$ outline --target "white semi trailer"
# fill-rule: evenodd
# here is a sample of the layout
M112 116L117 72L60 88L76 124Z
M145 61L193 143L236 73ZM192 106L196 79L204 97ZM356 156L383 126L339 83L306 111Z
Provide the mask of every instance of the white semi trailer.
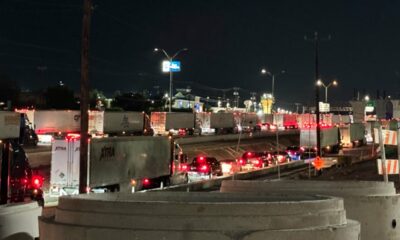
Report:
M195 114L187 112L151 112L151 126L154 131L154 135L168 135L170 134L193 135L195 130Z
M150 125L150 120L147 114L143 112L124 111L118 112L110 112L106 111L104 114L104 133L110 136L136 135L154 135Z
M341 143L343 147L355 147L359 146L364 145L365 141L366 129L364 124L362 123L354 123L345 125L339 127L340 133Z
M321 142L321 149L323 153L326 153L331 152L336 153L340 150L340 146L339 131L337 127L329 127L327 128L321 128L320 136ZM300 146L306 148L315 148L317 145L317 139L316 128L302 128L300 131Z
M179 146L171 139L167 137L156 137L137 136L133 137L123 137L91 139L89 147L89 155L88 186L94 191L112 191L129 192L169 185L187 182L187 174L183 166L186 158ZM50 180L50 195L55 196L74 194L78 193L79 179L79 138L74 137L63 140L55 140L52 147L51 177Z

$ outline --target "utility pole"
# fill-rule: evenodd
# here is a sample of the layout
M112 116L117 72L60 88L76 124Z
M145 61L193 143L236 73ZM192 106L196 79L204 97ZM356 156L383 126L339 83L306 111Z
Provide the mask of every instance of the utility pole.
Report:
M88 58L89 42L90 25L91 11L91 0L84 0L83 11L82 36L81 61L81 71L80 102L81 123L80 124L81 128L80 132L81 136L80 143L80 166L79 189L80 193L87 193L87 182L88 160L88 145L89 139L88 130L88 126L89 84L89 62Z
M316 120L317 124L316 128L317 140L317 156L320 157L321 155L321 140L320 131L321 133L320 124L320 119L319 98L319 88L317 84L317 82L319 79L319 43L320 39L317 31L316 33L315 31L314 36L312 39L308 39L305 35L305 40L310 40L314 42L315 54L315 83L314 81L315 89L315 94ZM330 36L329 35L328 40L330 40Z

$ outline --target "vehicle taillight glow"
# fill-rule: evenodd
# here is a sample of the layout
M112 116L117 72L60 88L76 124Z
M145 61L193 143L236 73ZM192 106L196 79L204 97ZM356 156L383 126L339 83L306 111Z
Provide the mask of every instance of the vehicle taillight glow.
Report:
M244 159L240 158L239 161L239 165L244 165L245 163Z
M21 179L21 184L26 185L28 183L28 179L24 178Z
M300 148L301 151L305 151L305 148L303 147Z
M201 155L198 159L199 162L204 162L205 158L202 156Z
M208 170L208 166L207 165L204 165L200 166L200 171L203 172L207 172Z
M34 188L38 188L42 187L43 183L43 178L40 176L33 176L32 179L32 184Z
M179 166L179 170L182 171L187 171L188 169L188 165L186 164L180 164Z
M252 156L252 154L253 153L249 152L248 151L247 156Z
M143 179L143 185L149 185L150 184L150 180L148 178L144 178L146 179Z
M80 139L80 134L73 133L69 133L67 134L65 139L68 141L75 141Z

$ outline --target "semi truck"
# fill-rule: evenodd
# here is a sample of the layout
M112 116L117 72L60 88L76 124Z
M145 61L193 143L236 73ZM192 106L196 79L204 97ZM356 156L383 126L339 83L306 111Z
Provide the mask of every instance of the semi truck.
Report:
M127 137L105 138L92 138L89 144L88 185L93 192L104 192L111 191L130 192L159 187L187 182L187 158L183 153L181 148L170 137L162 137L131 136ZM56 196L78 194L79 184L79 135L71 135L65 139L57 140L53 141L52 152L50 186L50 196Z
M201 129L201 133L214 132L216 134L233 133L237 127L235 122L234 115L233 113L229 112L220 112L216 113L204 112L198 112L200 113L196 113L196 122L197 128Z
M365 137L366 131L365 125L362 123L353 123L351 124L342 125L339 127L340 133L341 143L343 147L355 147L364 145L365 141Z
M236 121L238 128L247 131L254 131L256 127L259 122L257 115L254 113L234 113L235 118L236 116L237 122Z
M274 125L276 125L278 129L297 129L298 127L297 115L295 114L274 114Z
M332 124L337 126L346 124L350 124L352 122L351 115L341 115L335 114L333 115L332 116Z
M338 153L340 149L340 145L339 130L337 127L327 127L325 128L321 128L320 136L321 142L321 147L322 153ZM317 138L316 129L315 127L311 127L309 128L302 128L300 131L300 146L308 149L317 147Z
M7 203L24 202L27 197L37 201L42 207L44 203L42 187L43 181L43 177L34 173L30 166L29 161L21 144L21 139L25 139L26 129L25 122L20 113L12 112L0 111L0 160L1 178L0 182L1 198L1 203Z
M35 131L37 134L39 139L39 143L44 144L50 144L54 136L59 136L64 137L68 133L78 133L80 130L80 111L74 110L34 110L34 121ZM103 132L103 124L104 112L98 111L89 111L89 133L93 135L102 134Z
M123 111L121 112L110 112L106 111L104 114L104 128L103 133L112 136L135 135L154 135L153 131L150 125L150 119L146 113L142 112Z
M193 135L195 132L195 114L187 112L151 112L151 126L154 131L154 134L162 136L169 135Z

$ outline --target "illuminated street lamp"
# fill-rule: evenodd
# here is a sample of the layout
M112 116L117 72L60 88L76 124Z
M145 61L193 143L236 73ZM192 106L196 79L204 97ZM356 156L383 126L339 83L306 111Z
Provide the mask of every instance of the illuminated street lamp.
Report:
M366 95L364 98L365 101L369 101L370 99L369 95Z
M154 48L154 52L158 52L161 51L165 55L169 62L169 65L171 65L174 58L178 56L181 52L189 50L187 48L183 48L179 50L171 57L168 54L164 49ZM170 66L169 69L170 79L169 94L170 98L169 105L169 112L171 112L172 106L172 102L173 92L172 87L173 75L173 71L172 73Z
M280 73L276 74L271 73L271 72L264 68L261 69L261 74L264 75L266 75L271 76L272 80L272 82L271 93L273 98L275 97L274 94L275 78L275 76L282 74L286 73L285 72L283 69Z
M338 84L339 83L335 80L334 80L327 85L325 85L320 79L317 81L317 85L320 86L324 87L325 89L325 101L327 104L328 100L327 102L328 92L328 88L331 86L337 86Z

